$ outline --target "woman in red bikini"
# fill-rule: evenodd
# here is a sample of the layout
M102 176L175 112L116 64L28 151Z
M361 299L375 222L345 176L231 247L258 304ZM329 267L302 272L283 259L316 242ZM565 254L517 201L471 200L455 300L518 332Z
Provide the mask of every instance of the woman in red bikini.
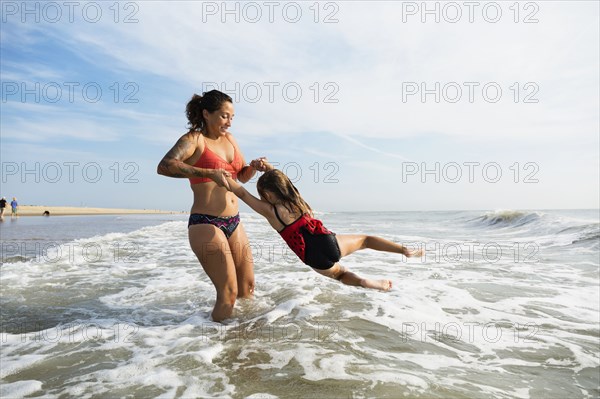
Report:
M412 251L403 246L377 236L361 235L337 235L324 227L321 221L313 217L312 209L302 198L299 192L286 175L280 171L275 169L263 159L255 160L255 166L257 170L267 170L257 181L257 187L261 200L255 197L234 181L229 180L229 185L235 194L254 210L266 218L269 223L281 236L287 244L303 262L322 275L338 280L347 285L378 289L386 291L391 289L393 283L389 280L374 280L363 278L349 271L338 263L340 258L365 248L402 254L408 257L422 256L422 250Z
M183 135L159 163L157 172L162 175L178 178L189 178L194 198L188 225L188 234L191 247L216 289L217 296L212 315L213 320L221 321L231 316L236 299L252 297L254 289L254 279L253 262L247 236L240 221L237 197L229 191L227 178L236 179L244 183L251 179L256 172L252 166L246 165L242 154L233 136L229 131L234 115L234 110L231 97L217 90L212 90L200 96L194 95L187 105L186 110L190 131Z

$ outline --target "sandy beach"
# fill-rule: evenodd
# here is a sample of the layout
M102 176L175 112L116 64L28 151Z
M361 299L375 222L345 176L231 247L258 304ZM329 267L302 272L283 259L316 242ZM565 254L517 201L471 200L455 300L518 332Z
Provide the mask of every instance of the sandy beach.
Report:
M109 208L77 207L65 206L21 205L18 208L18 216L43 216L45 211L49 212L51 216L80 215L99 215L122 214L179 214L184 212L178 211L170 211L147 209L131 209ZM11 217L11 212L10 207L7 207L3 217Z

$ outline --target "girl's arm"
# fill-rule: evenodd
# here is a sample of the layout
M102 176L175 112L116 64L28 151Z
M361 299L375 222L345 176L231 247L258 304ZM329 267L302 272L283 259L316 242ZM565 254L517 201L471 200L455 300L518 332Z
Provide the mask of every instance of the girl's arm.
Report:
M260 214L268 220L271 225L276 221L275 214L273 208L271 204L256 197L249 192L242 186L231 178L227 178L230 187L232 192L249 206L256 212Z

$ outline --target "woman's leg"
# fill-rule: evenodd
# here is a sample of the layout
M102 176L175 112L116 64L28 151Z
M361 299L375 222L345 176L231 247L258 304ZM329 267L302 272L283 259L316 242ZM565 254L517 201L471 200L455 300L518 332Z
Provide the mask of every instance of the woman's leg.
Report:
M197 257L206 273L214 284L217 292L216 302L212 314L213 320L218 322L230 317L238 294L238 287L235 266L229 244L223 232L214 226L209 224L197 224L189 227L188 234L191 248Z
M386 291L390 290L392 287L392 281L387 279L378 280L374 280L362 278L355 274L349 271L338 263L336 263L331 268L326 270L314 269L316 272L325 276L341 281L343 284L353 286L360 286L366 288L378 289Z
M240 223L228 240L231 249L237 277L238 297L243 298L251 298L253 295L255 286L252 251L243 225Z
M361 250L367 248L375 250L402 254L408 257L422 256L422 249L412 251L403 246L380 237L367 235L336 235L342 258L343 257L350 254L358 250Z

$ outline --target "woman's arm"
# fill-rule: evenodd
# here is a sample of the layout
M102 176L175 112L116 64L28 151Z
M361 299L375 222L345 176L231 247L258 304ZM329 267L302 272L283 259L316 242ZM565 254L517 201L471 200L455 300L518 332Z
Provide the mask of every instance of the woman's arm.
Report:
M219 186L224 186L228 188L226 177L231 177L230 173L222 169L213 169L199 168L188 164L183 161L193 156L197 146L196 136L191 132L182 136L163 158L158 165L157 169L157 173L168 177L181 178L191 178L200 177L209 178L216 182Z
M256 173L256 171L252 166L248 165L246 165L238 172L237 177L240 182L245 183L249 181Z

